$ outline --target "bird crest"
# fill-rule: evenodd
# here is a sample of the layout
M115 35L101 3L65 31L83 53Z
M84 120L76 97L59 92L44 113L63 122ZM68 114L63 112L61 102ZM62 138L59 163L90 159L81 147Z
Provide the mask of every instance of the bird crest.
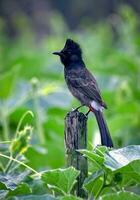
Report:
M67 39L63 50L66 50L64 51L69 50L70 50L74 52L77 51L77 52L82 53L81 49L79 44L75 42L71 39Z

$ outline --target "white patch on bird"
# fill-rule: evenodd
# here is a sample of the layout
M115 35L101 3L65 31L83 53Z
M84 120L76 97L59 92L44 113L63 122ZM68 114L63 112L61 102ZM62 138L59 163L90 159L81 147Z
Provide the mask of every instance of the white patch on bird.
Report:
M102 112L104 108L104 107L100 105L100 104L95 101L93 101L91 102L91 106L94 110L101 111Z

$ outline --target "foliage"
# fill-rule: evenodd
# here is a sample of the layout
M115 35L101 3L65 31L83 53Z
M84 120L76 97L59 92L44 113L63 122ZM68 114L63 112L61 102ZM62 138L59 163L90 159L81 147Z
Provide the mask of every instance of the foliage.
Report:
M78 199L70 194L71 191L76 182L76 178L78 177L79 173L77 170L71 167L64 169L49 170L40 172L35 171L34 169L25 164L27 160L24 156L24 154L28 149L30 144L30 140L29 136L32 129L31 127L27 126L22 130L19 130L20 126L22 122L29 112L26 112L21 119L16 132L15 137L11 142L11 145L2 153L0 153L0 158L5 158L9 160L7 163L1 162L0 181L0 195L1 199L39 199L37 198L44 199L56 199L54 195L50 194L58 194L62 196L58 199ZM34 188L39 188L39 186L41 190L37 190ZM47 188L49 188L49 192L47 192ZM43 190L44 187L44 192Z
M123 198L126 196L131 197L132 194L127 192L121 193L117 193L116 192L124 191L129 189L133 186L140 184L139 174L140 156L139 151L140 153L140 146L136 145L132 146L129 146L115 150L112 150L108 151L108 149L104 147L98 147L93 150L89 151L90 150L80 150L80 152L88 158L92 164L92 167L90 171L89 169L89 177L85 179L84 186L87 191L88 191L90 197L91 196L93 195L96 200L100 195L104 197L100 198L106 199L109 193L114 193L116 194L113 194L114 198L119 199L117 196L119 196ZM137 191L139 191L140 187L138 186Z
M76 171L73 167L72 167L65 169L61 169L51 170L43 173L42 176L42 180L47 184L48 184L51 189L54 190L58 191L63 194L70 194L70 190L71 191L73 187L76 182L76 178L78 177L79 173L80 172Z
M68 91L64 85L62 68L60 62L51 53L62 48L66 37L71 37L79 42L82 47L85 61L90 70L94 72L102 91L103 97L109 108L105 113L112 137L116 147L126 146L131 144L135 144L127 147L115 150L109 150L104 147L98 147L91 150L82 150L80 151L89 159L89 175L84 184L84 188L88 191L89 196L101 199L139 199L140 170L139 172L140 160L139 155L140 147L135 145L139 144L140 138L139 130L140 108L139 104L140 94L140 72L139 68L140 64L140 60L139 55L140 51L139 18L129 7L123 7L117 14L104 23L93 26L85 27L82 24L80 31L76 33L70 33L64 22L53 21L52 28L53 33L37 43L36 38L33 32L25 29L23 33L19 37L12 41L3 34L0 35L0 132L0 199L80 199L73 194L70 194L79 172L72 168L64 168L65 162L63 137L64 127L64 118L68 110L78 105L77 101L72 99ZM88 121L88 138L89 144L98 140L96 132L97 126L91 114ZM64 26L60 31L59 23ZM86 108L83 108L82 112L86 112ZM59 184L56 180L60 177Z
M114 199L140 199L138 195L140 188L140 153L140 145L132 145L126 147L115 150L109 149L103 146L99 146L94 149L90 150L80 150L78 151L88 158L90 166L89 170L89 174L84 182L83 187L88 193L88 198L101 199L107 199L111 197ZM9 161L5 168L1 169L0 176L0 195L1 199L44 199L67 199L80 200L80 198L76 197L74 191L72 190L76 182L76 179L80 173L72 167L61 169L60 168L56 169L38 172L31 168L25 164L26 160L16 155L16 159L12 160L12 156L7 156L4 154L0 153L0 156L8 159L14 162L9 165ZM19 155L23 155L24 151L19 151ZM27 149L29 145L29 141L26 145ZM21 145L22 140L17 142ZM25 136L28 138L28 135ZM12 152L9 153L12 155Z

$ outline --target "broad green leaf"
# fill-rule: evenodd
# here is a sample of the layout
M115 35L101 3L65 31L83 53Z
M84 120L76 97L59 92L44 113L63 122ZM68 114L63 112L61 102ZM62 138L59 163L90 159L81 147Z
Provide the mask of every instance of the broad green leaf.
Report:
M117 193L102 195L104 196L100 197L100 200L110 200L108 199L117 200L140 200L140 196L137 195L131 192L128 192L124 191L122 192L117 192Z
M92 197L92 195L96 198L98 194L102 188L103 184L103 179L101 177L99 178L98 179L94 181L91 193L88 195L91 195Z
M105 155L105 166L111 170L114 174L114 181L120 184L121 186L130 185L135 182L136 182L140 183L140 159L140 146L136 146L136 145L134 146L130 146L122 148L117 150L113 150L109 152L109 153Z
M23 195L30 194L31 193L31 189L28 184L23 182L24 183L19 184L16 188L17 189L9 191L8 195L6 197L14 196Z
M101 192L102 196L106 194L110 194L116 192L116 190L115 192L113 187L110 187L110 184L109 186L103 187Z
M47 185L49 190L54 192L56 194L65 195L64 191L57 186L49 185L50 184Z
M42 179L46 184L51 186L57 188L65 193L69 194L72 188L76 182L76 179L79 174L79 173L75 168L71 167L64 169L60 169L50 170L43 173L41 179L42 177Z
M41 195L33 195L19 196L14 197L10 198L7 199L10 200L56 200L56 198L48 194L45 194Z
M9 191L7 190L0 190L0 200L4 200Z
M98 163L100 165L102 165L104 161L104 158L93 151L85 150L78 150L78 151L87 157L90 161Z
M84 187L88 192L90 196L92 193L95 198L98 192L101 188L103 184L103 178L100 177L103 177L103 173L104 174L102 170L98 170L98 171L94 173L87 178L85 179L84 183Z
M35 179L34 179L32 184L31 185L32 193L35 194L42 195L40 194L45 194L46 192L46 186L44 182L39 178Z
M87 178L86 178L84 182L84 186L85 186L92 182L93 181L94 181L104 174L105 173L101 170L96 171L98 172L92 174Z
M135 160L139 160L140 158L140 145L130 145L132 146L128 146L120 149L110 151L110 152L105 154L105 163L104 161L105 166L113 171L114 171L127 165L131 162Z
M127 165L115 171L115 174L119 174L122 175L122 179L121 183L122 187L124 185L129 185L134 184L134 182L133 184L134 180L139 183L140 183L140 160L136 160L134 161L133 161Z
M7 189L14 190L18 187L19 183L21 183L29 173L29 171L25 170L24 172L20 173L8 174L4 174L0 173L0 183L4 184L5 185Z
M67 196L59 197L58 196L57 200L83 200L81 198L71 195L65 195Z

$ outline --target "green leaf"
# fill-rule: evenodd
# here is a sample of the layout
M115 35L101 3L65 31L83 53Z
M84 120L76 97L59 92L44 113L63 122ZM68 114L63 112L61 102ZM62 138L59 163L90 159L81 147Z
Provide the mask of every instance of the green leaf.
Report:
M119 174L122 175L122 180L120 184L123 186L124 185L129 185L134 184L134 180L139 183L140 183L140 160L136 160L134 161L133 161L127 165L115 171L115 174Z
M67 195L65 196L56 198L59 200L83 200L81 198L71 195Z
M140 196L137 195L131 192L128 192L124 191L122 192L118 192L116 193L103 195L100 199L103 200L110 200L108 199L117 200L140 200Z
M32 193L31 192L31 190L27 183L22 183L18 185L15 190L8 191L10 192L8 194L7 197L19 195L24 195Z
M93 151L85 150L78 150L78 151L87 157L90 161L95 162L100 165L102 165L104 161L104 158Z
M140 159L140 146L134 145L135 146L130 146L122 148L117 150L113 150L109 152L109 153L105 155L105 166L111 170L114 174L114 181L123 186L134 184L134 182L136 182L140 183Z
M99 156L104 157L104 155L107 151L108 153L108 148L105 146L97 146L94 151L99 155Z
M85 179L84 184L85 187L89 184L94 181L98 178L103 175L103 171L102 170L98 170L97 172L92 174L87 178Z
M103 184L103 178L100 177L103 177L103 173L104 174L102 170L99 170L97 171L89 176L89 177L85 179L84 183L84 187L88 192L91 196L92 193L95 198L96 196L98 193L98 192L101 188Z
M21 183L21 181L23 181L25 177L29 174L29 171L25 170L27 171L21 172L23 173L8 174L4 174L0 173L0 183L4 184L7 189L14 190L17 188L19 183Z
M135 160L139 160L140 158L140 145L130 145L132 146L128 146L120 149L114 150L111 151L105 154L105 163L104 161L105 166L113 171L114 171L127 165L131 162Z
M41 195L46 193L46 186L44 182L39 178L35 179L33 179L33 183L31 185L32 193L35 194Z
M50 184L47 185L49 190L55 192L55 194L65 195L64 191L58 187L57 186L49 185Z
M9 191L7 190L0 190L0 200L4 200Z
M50 195L46 194L42 195L31 195L21 196L17 196L12 198L8 198L8 200L56 200L56 198Z
M44 182L49 186L55 188L56 188L60 191L63 191L64 194L69 194L71 190L76 182L76 179L79 174L79 173L75 168L71 167L64 169L60 169L50 170L43 173L41 177Z

